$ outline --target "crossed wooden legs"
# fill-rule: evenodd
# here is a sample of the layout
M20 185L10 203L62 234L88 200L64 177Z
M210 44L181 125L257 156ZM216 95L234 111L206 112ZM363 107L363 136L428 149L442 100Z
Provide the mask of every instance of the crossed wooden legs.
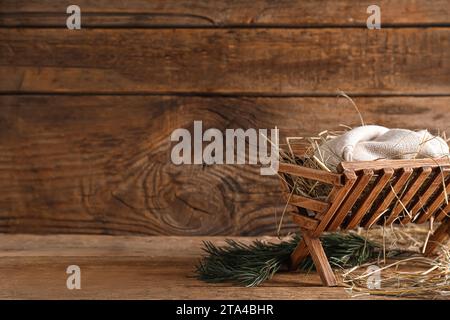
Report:
M448 219L444 220L428 241L426 249L424 253L425 256L431 256L436 249L441 245L439 244L444 244L450 237L450 219L446 218Z
M297 269L301 261L307 257L310 253L311 256L317 271L319 274L323 284L327 286L337 286L337 281L326 256L323 248L319 238L317 237L312 237L308 231L302 231L302 239L299 243L294 251L291 255L291 263L290 267L292 271L293 270Z
M297 246L291 255L290 268L292 270L296 270L301 262L310 255L319 274L323 284L327 286L337 286L337 281L328 261L321 243L319 237L313 237L309 231L303 230L302 233L302 239ZM445 219L430 238L427 245L424 255L428 256L432 255L439 245L445 243L450 237L450 219Z

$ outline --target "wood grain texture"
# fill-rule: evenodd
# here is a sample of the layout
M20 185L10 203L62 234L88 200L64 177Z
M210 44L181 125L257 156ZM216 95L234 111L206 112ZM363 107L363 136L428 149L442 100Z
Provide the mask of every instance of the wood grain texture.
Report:
M280 216L285 204L277 177L260 177L258 167L249 165L175 166L170 163L170 133L177 128L192 129L194 120L203 119L204 128L272 128L276 125L280 128L282 136L309 136L326 129L338 128L343 119L348 119L347 125L358 125L359 118L350 103L344 98L244 98L148 96L4 96L0 97L0 231L12 233L168 234L185 235L247 235L274 234L276 227L276 215ZM367 123L380 123L393 127L449 129L450 111L450 97L421 98L355 98ZM297 231L286 216L286 231Z
M288 1L284 0L274 2L269 0L239 1L158 0L131 0L126 1L116 0L77 0L77 4L82 9L82 21L83 27L140 27L163 26L284 26L365 26L368 15L366 11L369 5L366 1L356 0L339 1L325 0L303 1ZM65 27L66 9L72 2L65 0L2 0L0 7L2 14L0 18L0 26L42 26ZM377 2L381 9L383 25L425 25L448 24L450 20L449 10L450 0L435 0L431 2L426 0L382 0Z
M339 88L350 95L450 95L450 28L421 28L369 30L349 28L342 32L340 28L318 29L101 29L76 31L56 29L0 29L0 73L10 75L0 78L0 93L67 93L162 94L168 93L187 94L264 95L335 95Z
M222 299L226 300L247 299L348 299L353 297L342 287L327 288L321 286L320 278L316 273L278 272L273 279L256 288L249 288L227 284L208 284L193 278L195 267L203 253L201 249L203 241L208 240L217 245L225 245L224 237L146 237L66 235L50 236L16 235L0 235L0 299ZM81 290L67 290L66 285L67 276L66 268L73 263L81 267ZM255 238L233 238L250 244ZM374 297L360 296L353 299L383 299L383 297ZM263 240L277 242L275 238L264 237Z

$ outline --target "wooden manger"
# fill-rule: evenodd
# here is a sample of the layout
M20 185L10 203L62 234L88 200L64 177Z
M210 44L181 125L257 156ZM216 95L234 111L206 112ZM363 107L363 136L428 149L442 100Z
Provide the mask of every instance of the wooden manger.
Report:
M336 286L337 282L324 251L319 238L323 232L354 229L359 226L367 229L376 224L389 224L424 223L431 220L442 223L429 239L424 255L431 255L438 246L450 237L450 221L449 217L450 207L446 200L446 194L450 194L450 162L448 158L436 159L387 160L356 162L342 162L338 168L338 173L334 173L293 164L281 162L279 169L284 195L288 204L294 206L293 220L301 228L302 240L291 255L291 269L296 269L302 260L310 254L324 286ZM288 177L300 177L332 186L326 200L319 200L295 194L286 181Z

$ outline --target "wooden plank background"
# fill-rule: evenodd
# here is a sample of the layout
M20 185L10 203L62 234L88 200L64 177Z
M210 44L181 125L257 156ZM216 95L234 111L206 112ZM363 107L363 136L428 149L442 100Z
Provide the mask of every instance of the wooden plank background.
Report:
M298 1L286 0L255 0L251 1L195 0L77 0L76 4L81 7L84 14L83 23L85 27L155 27L159 26L168 27L191 27L195 26L206 27L266 26L271 27L318 27L329 26L333 27L356 26L366 27L367 14L366 9L372 2L361 0L345 0L341 1L329 0ZM449 25L450 16L448 0L379 0L375 3L382 8L382 21L384 26L426 26ZM1 7L3 16L0 25L5 26L40 26L65 28L65 9L74 2L61 0L2 0Z
M335 95L338 88L353 95L376 94L444 94L450 91L450 51L442 49L450 47L450 28L384 30L378 33L367 29L326 29L294 29L247 29L217 30L213 29L147 30L89 30L78 32L56 29L5 29L0 31L1 64L0 73L10 75L1 79L0 91L19 93L156 93L160 94L187 93L200 93L284 95Z
M82 31L65 30L67 0L25 1L2 0L0 9L0 233L68 233L170 235L250 235L273 234L284 205L277 178L260 176L258 167L246 165L175 166L170 163L170 133L177 128L192 128L194 120L203 120L204 128L280 128L282 137L311 135L326 129L336 129L340 124L357 125L360 119L351 104L344 98L336 98L340 89L353 96L366 122L395 127L428 128L435 132L450 129L450 0L379 1L382 13L382 30L365 29L367 3L363 1L219 1L79 0L82 13ZM284 231L295 231L287 218Z

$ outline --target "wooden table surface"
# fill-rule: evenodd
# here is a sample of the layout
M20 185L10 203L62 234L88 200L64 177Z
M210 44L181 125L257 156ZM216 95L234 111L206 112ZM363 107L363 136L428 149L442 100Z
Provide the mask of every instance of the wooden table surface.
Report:
M325 288L320 285L320 280L317 274L289 273L280 273L261 287L248 288L224 284L208 284L193 278L194 267L202 254L202 241L210 240L217 244L224 244L224 237L161 237L58 235L45 236L37 235L2 235L0 237L0 299L7 299L347 299L352 298L343 287ZM78 265L81 270L81 290L68 290L65 282L69 276L66 272L68 265ZM252 238L234 238L249 242Z

